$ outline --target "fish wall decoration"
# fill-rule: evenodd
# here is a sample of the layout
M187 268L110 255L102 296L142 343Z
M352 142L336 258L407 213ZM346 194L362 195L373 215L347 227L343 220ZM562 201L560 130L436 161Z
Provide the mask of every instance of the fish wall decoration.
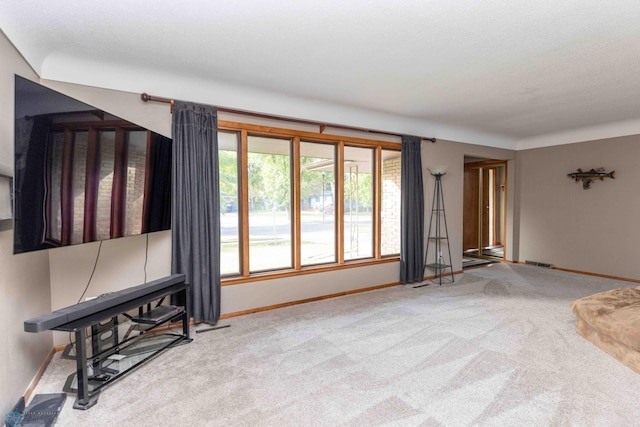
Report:
M591 183L598 179L600 180L604 180L604 178L610 178L615 179L614 175L615 171L607 173L604 168L599 168L597 169L592 169L586 172L581 169L577 169L577 172L569 173L568 176L572 178L576 181L582 180L584 190L591 188Z

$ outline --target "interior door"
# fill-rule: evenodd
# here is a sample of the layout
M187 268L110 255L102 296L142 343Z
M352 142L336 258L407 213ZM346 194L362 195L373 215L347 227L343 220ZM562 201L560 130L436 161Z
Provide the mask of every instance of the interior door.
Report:
M480 176L477 168L465 167L464 177L463 212L463 251L477 249L479 240L479 196Z
M483 257L483 249L502 245L504 237L505 193L506 166L503 161L483 161L466 163L464 173L463 216L463 251L469 255ZM475 254L469 251L477 251ZM495 253L490 256L495 257Z

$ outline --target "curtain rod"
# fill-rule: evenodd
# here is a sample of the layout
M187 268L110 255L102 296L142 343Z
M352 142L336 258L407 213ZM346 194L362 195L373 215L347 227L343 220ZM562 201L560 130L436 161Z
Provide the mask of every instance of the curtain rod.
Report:
M339 125L329 125L325 123L321 123L307 120L286 118L271 115L249 112L221 107L217 107L217 110L223 112L243 115L260 118L280 120L303 124L319 126L321 134L327 127L331 127L340 129L358 131L378 134L398 137L402 137L402 135L394 133L373 130ZM173 113L174 104L174 100L172 99L150 95L146 93L141 93L141 100L145 102L157 102L170 104L170 112ZM433 137L420 137L424 141L428 141L435 143L437 138Z

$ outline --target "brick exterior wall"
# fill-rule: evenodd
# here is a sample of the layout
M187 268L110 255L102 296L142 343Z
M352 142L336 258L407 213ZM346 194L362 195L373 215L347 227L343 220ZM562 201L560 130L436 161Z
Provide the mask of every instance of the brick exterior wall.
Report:
M398 156L384 161L382 167L382 183L381 218L381 251L382 255L397 254L400 252L400 235L401 215L400 211L401 195L401 158L399 154Z

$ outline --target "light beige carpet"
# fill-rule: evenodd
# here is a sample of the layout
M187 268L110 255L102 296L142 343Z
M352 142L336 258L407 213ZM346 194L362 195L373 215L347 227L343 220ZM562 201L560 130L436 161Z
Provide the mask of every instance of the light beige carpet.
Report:
M75 396L68 396L57 426L454 426L477 425L514 426L576 425L585 426L628 426L640 424L640 376L575 333L575 320L569 306L574 299L607 289L632 285L628 283L527 266L499 264L458 275L454 284L419 288L400 286L225 320L232 327L196 335L192 344L174 348L102 391L98 404L85 412L71 409ZM35 393L59 392L74 363L55 356Z

